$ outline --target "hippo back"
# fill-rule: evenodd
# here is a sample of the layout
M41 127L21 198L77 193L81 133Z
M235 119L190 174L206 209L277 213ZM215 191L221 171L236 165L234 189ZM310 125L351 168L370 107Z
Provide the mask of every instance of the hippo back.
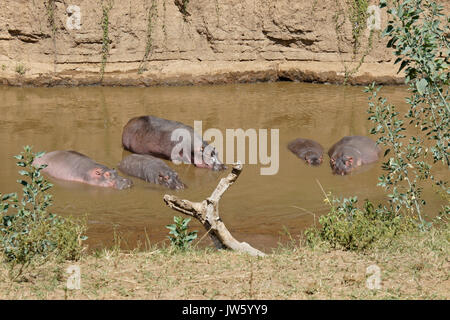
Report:
M178 174L165 164L163 160L154 157L150 155L132 154L123 159L119 164L119 169L123 172L131 176L137 177L151 183L160 184L172 189L184 189L185 185L179 179Z
M124 148L132 152L140 154L151 154L166 159L170 159L171 152L176 143L170 139L173 131L180 128L193 132L192 127L187 126L179 122L150 116L139 116L131 119L124 127L122 137L122 143Z
M312 152L316 153L319 157L322 156L323 152L323 148L318 142L308 139L299 138L292 141L288 144L288 149L299 157L303 158L304 156L307 152Z
M42 171L56 178L66 180L79 181L83 181L87 178L85 176L87 171L97 165L101 166L88 157L76 151L53 151L43 155L42 157L38 158L37 157L33 163L35 165L48 165Z
M132 181L119 176L116 171L96 162L90 158L76 151L52 151L34 160L33 165L36 166L48 165L42 171L55 178L63 180L80 182L103 187L113 187L117 189L123 189L132 186Z

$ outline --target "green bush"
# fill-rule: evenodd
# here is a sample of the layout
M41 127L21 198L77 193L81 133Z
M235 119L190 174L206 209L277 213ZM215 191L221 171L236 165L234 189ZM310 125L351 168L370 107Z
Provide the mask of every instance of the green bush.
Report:
M81 224L69 218L63 218L47 211L52 204L52 195L46 192L53 186L42 177L40 171L46 166L36 167L32 165L35 158L41 157L43 153L33 153L27 145L22 153L16 157L18 166L25 169L18 172L25 178L17 181L22 185L22 196L19 202L17 192L4 195L0 194L0 249L10 268L10 275L14 278L22 274L23 270L34 263L44 263L51 257L61 260L75 260L79 258L83 250L82 241L87 238L83 235L86 229L85 224ZM19 268L18 272L14 272L15 266Z
M331 204L331 209L328 214L320 217L319 220L321 226L317 228L311 228L305 231L306 239L308 244L313 245L322 242L326 242L332 247L347 250L365 250L381 240L390 240L401 233L412 229L413 225L411 220L391 212L380 206L376 207L366 199L362 209L357 206L357 197L347 198L342 200L334 198L325 200Z
M189 247L193 240L197 239L197 231L188 232L188 225L191 219L190 217L185 219L179 216L174 216L174 224L169 225L165 226L171 231L168 233L174 236L168 236L170 240L172 245L176 248L184 251Z
M419 221L419 227L423 230L431 225L425 220L426 214L425 208L426 202L423 196L423 188L432 184L439 193L443 194L442 213L448 216L450 211L449 201L450 189L448 185L448 175L442 178L436 173L442 166L450 168L449 149L450 132L449 127L450 120L449 95L448 87L450 78L448 57L449 43L447 35L450 31L450 16L444 16L444 7L430 0L409 0L405 1L396 1L388 8L389 20L383 35L389 38L387 47L392 48L396 58L395 62L400 64L399 71L405 70L405 82L409 87L410 96L405 99L409 109L405 112L400 111L379 94L380 89L373 84L365 89L370 93L368 114L374 125L370 133L379 135L377 142L385 147L385 161L382 166L384 173L379 179L379 185L389 192L390 210L416 216ZM386 1L380 1L380 7L387 6ZM413 137L406 132L418 132ZM435 166L438 162L442 164Z

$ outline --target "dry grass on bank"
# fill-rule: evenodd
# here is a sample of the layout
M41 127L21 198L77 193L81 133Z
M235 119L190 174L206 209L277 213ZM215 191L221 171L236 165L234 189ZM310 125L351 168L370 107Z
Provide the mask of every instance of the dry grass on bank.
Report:
M65 290L67 275L65 271L70 262L63 265L52 263L36 268L19 282L13 282L8 279L6 265L0 265L0 299L446 299L450 298L449 262L449 250L450 232L448 226L441 230L433 230L427 233L411 235L395 241L385 248L376 248L364 253L349 252L332 249L321 246L314 249L300 245L281 247L266 257L260 258L224 251L218 252L212 249L198 249L184 253L172 252L168 249L156 249L145 252L122 253L117 250L106 250L85 256L77 263L81 269L81 290ZM381 270L381 290L369 290L366 286L366 268L375 263Z

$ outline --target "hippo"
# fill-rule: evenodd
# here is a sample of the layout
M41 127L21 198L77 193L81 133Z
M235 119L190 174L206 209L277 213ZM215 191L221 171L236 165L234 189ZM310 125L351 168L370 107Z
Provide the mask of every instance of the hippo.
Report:
M132 154L123 159L119 164L118 167L122 172L155 184L159 184L171 189L178 189L176 190L184 189L185 185L180 180L177 173L166 165L163 160L154 157L150 155Z
M350 173L353 169L362 165L375 162L380 158L381 150L374 141L367 137L363 136L346 136L336 143L329 149L328 154L330 157L330 165L334 174L344 175Z
M300 158L306 161L308 164L316 166L321 164L323 159L323 147L317 142L312 140L299 138L292 141L288 144L288 149Z
M179 122L160 118L152 116L141 116L130 119L123 129L122 140L123 147L128 151L139 154L147 154L176 162L193 163L196 167L207 168L214 170L223 170L227 167L221 163L217 156L215 149L210 146L190 127ZM179 136L185 133L190 137L191 144L186 145L184 136ZM189 154L184 154L180 149L181 144L185 150L190 150Z
M131 180L119 176L116 171L94 161L85 155L75 151L53 151L43 155L42 157L37 158L33 161L33 165L37 167L44 165L48 165L41 171L55 178L63 180L81 182L97 186L114 188L119 190L131 187L133 184Z

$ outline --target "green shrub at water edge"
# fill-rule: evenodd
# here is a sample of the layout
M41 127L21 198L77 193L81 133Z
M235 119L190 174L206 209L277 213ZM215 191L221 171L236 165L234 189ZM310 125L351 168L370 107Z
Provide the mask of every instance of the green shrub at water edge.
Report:
M325 199L331 206L330 212L326 215L320 217L319 220L321 226L317 228L311 228L305 231L306 240L308 244L313 245L322 242L326 242L333 248L337 248L347 250L363 250L371 247L381 240L391 240L398 235L404 232L415 229L411 219L403 217L387 210L381 206L376 207L370 202L366 200L362 208L357 207L357 197L343 199L331 198Z
M374 125L370 133L379 135L377 142L385 147L385 161L381 164L384 174L380 176L378 184L388 192L388 207L375 207L367 200L362 208L357 208L357 198L330 201L331 211L319 219L321 227L306 230L307 243L313 244L323 241L335 247L351 250L363 250L383 240L389 240L406 231L413 231L417 225L422 232L431 226L431 222L425 220L426 214L425 208L426 202L423 198L423 188L427 185L432 185L443 198L440 220L447 224L450 215L448 177L438 171L450 168L449 151L449 140L450 136L449 123L450 115L448 86L450 77L448 56L449 50L448 35L450 17L443 15L443 7L430 0L408 0L404 1L394 1L388 9L389 20L383 35L389 38L387 47L394 48L395 62L400 64L399 71L405 70L405 82L409 87L410 96L405 100L409 107L406 113L402 113L379 94L380 88L372 84L365 89L370 94L368 111L370 120ZM380 1L380 7L386 6L388 1ZM408 130L416 133L413 137L406 134Z
M450 134L449 125L450 121L449 92L448 87L450 78L449 65L449 47L448 35L450 31L450 16L444 16L444 7L431 0L410 0L406 1L396 1L388 8L389 20L383 35L389 39L386 47L393 48L396 59L395 64L400 63L399 71L405 70L405 82L409 87L410 96L406 100L408 107L407 112L402 112L380 95L380 88L373 84L365 89L370 95L368 112L374 125L370 133L379 135L377 142L385 147L385 161L382 166L385 173L379 177L379 185L389 192L390 210L417 217L419 221L419 227L423 230L430 226L430 222L426 221L425 201L423 194L424 187L431 184L439 194L443 195L442 215L450 216L448 174L438 172L450 168L449 146ZM387 1L379 1L382 8L387 5ZM407 135L408 131L417 132L414 136Z
M174 216L174 224L167 225L166 227L171 231L168 233L174 236L168 236L170 240L172 245L176 248L181 250L185 250L189 247L193 240L197 239L197 231L188 232L188 225L191 219L190 217L185 219L179 216Z
M25 168L18 172L25 178L17 181L23 186L20 201L17 193L0 194L0 249L10 268L10 275L14 278L23 273L24 269L34 263L42 263L53 257L59 260L78 260L83 250L82 241L87 238L83 235L86 230L85 224L81 224L69 218L63 218L47 211L52 204L52 195L47 192L53 185L42 177L40 171L46 166L36 167L32 165L34 159L42 156L43 152L33 153L30 147L26 146L21 154L16 156L18 166ZM16 273L15 268L19 269Z

